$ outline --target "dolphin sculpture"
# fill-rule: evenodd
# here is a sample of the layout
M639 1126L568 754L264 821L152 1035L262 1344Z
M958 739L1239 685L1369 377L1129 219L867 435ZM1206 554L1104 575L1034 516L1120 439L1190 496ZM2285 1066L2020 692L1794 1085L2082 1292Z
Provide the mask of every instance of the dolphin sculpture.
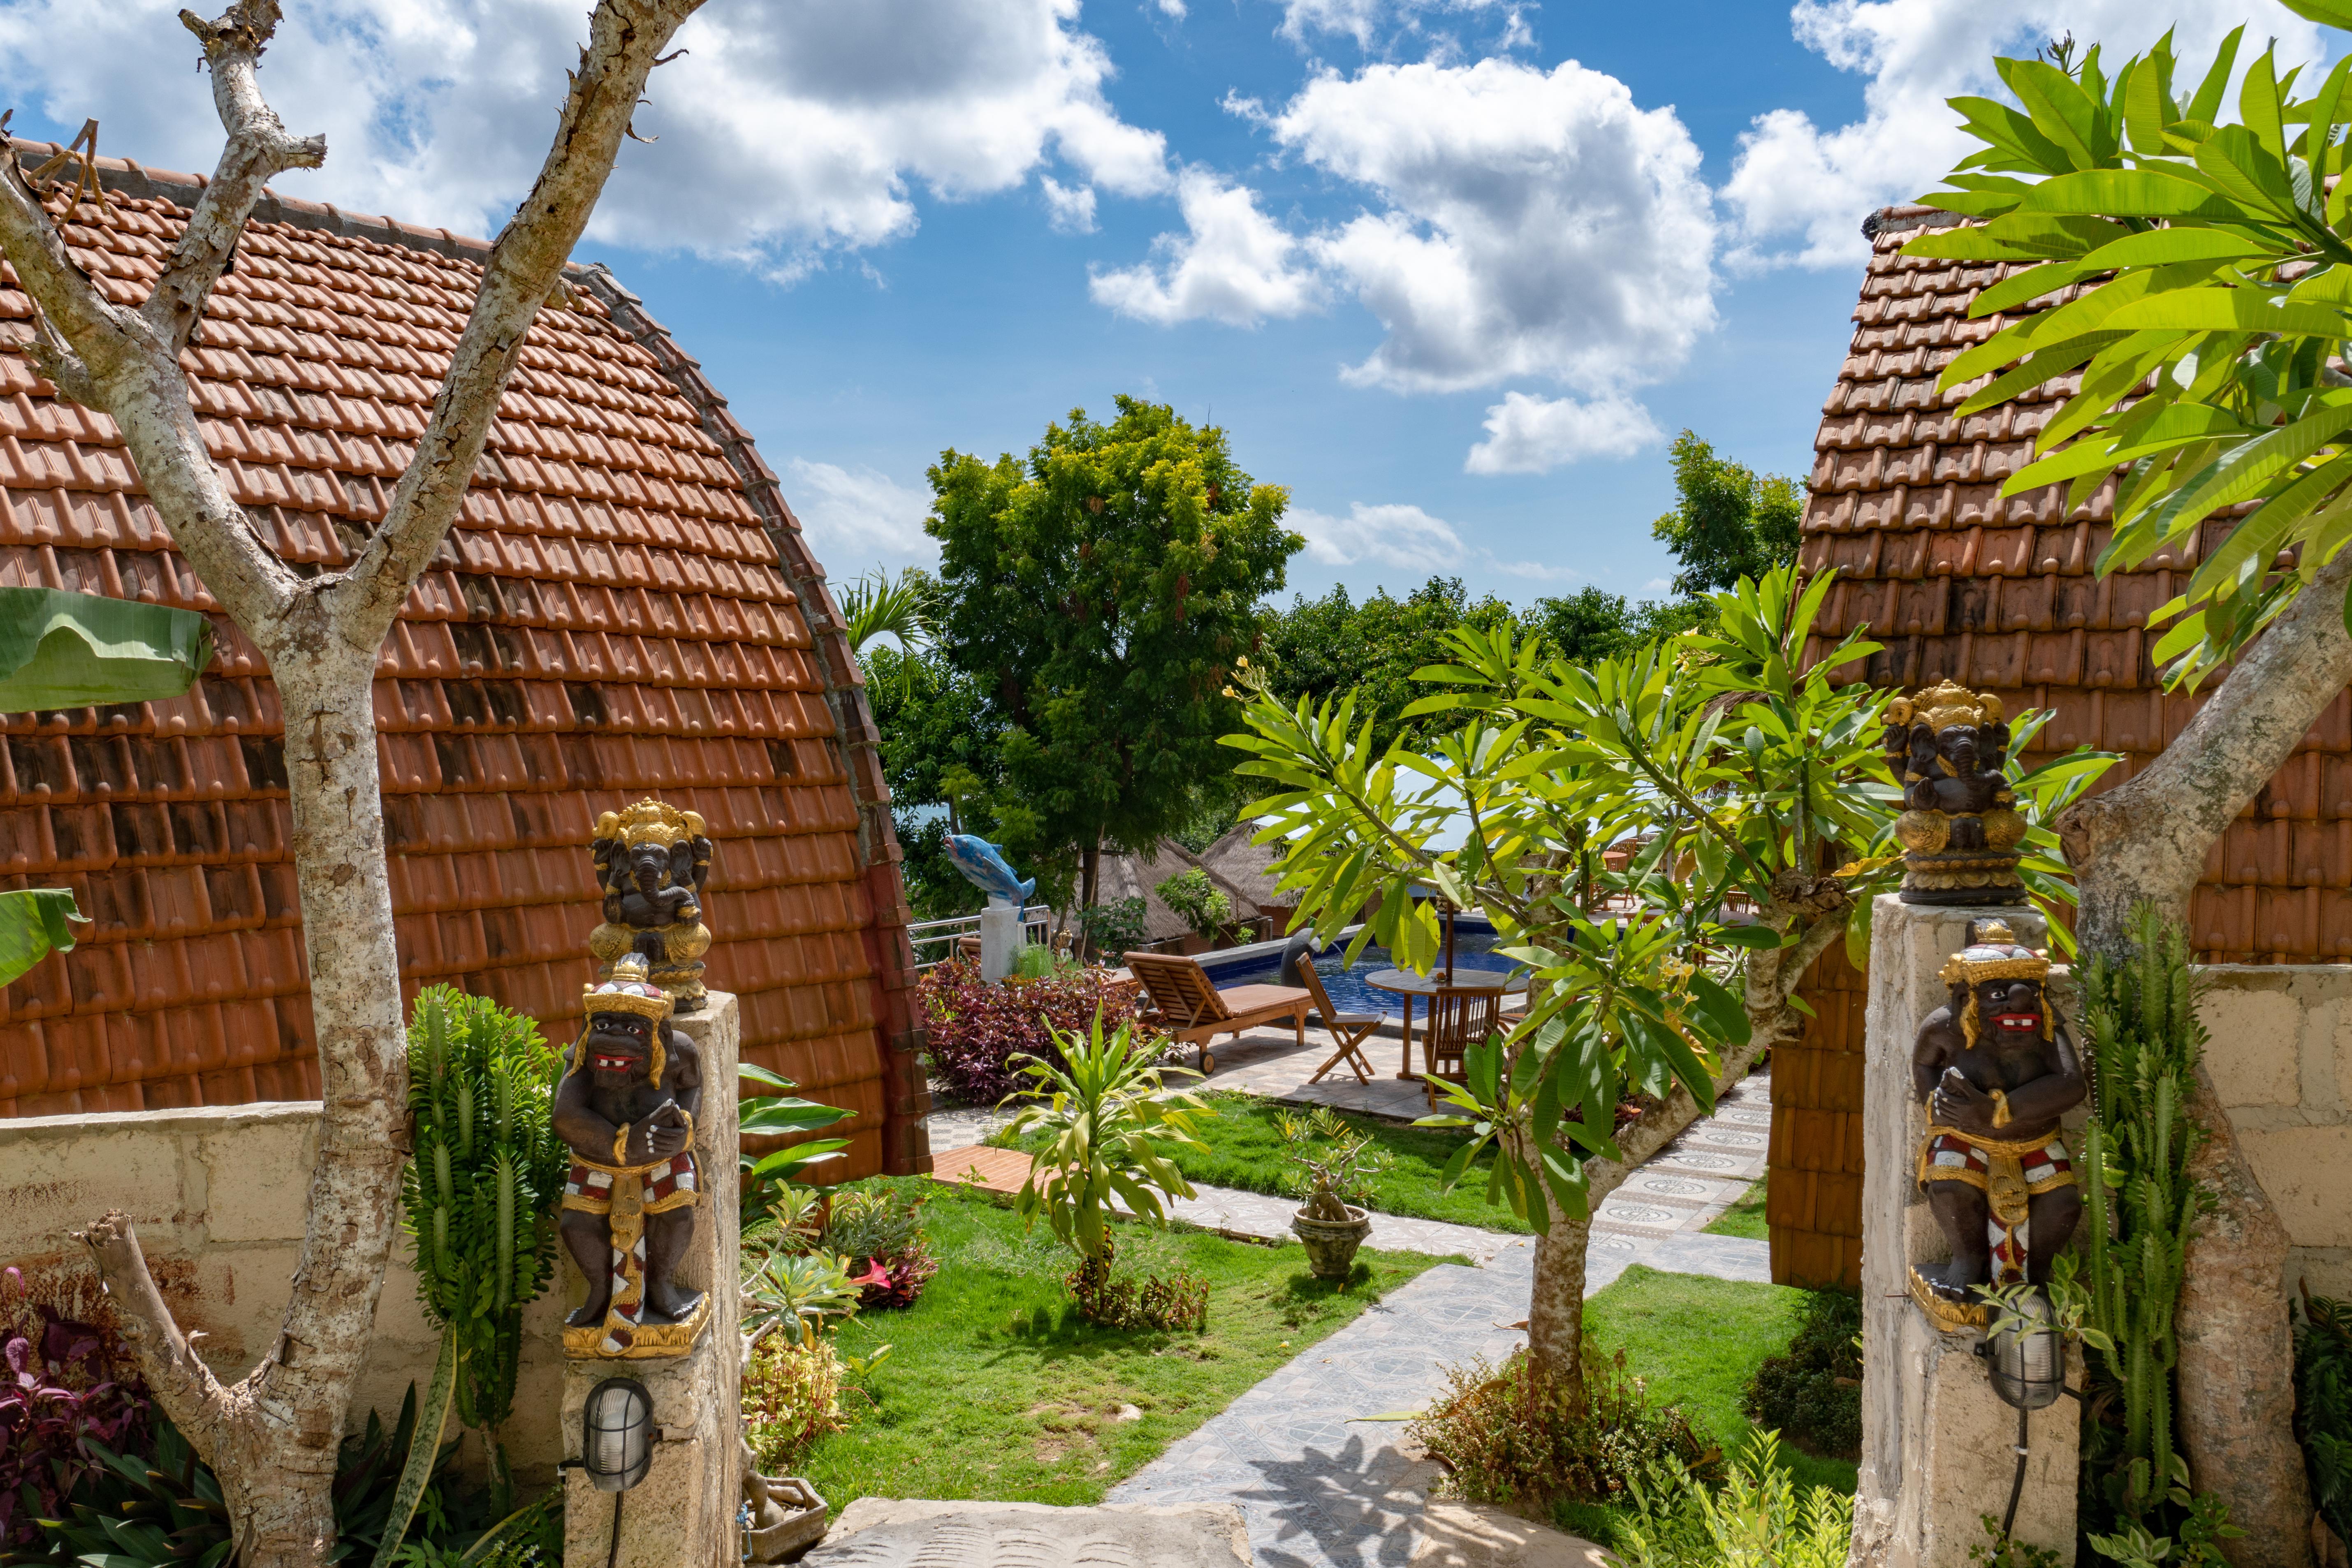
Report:
M1035 879L1021 879L1003 858L1002 848L972 835L949 835L944 841L949 858L961 875L992 899L1024 904L1035 889Z

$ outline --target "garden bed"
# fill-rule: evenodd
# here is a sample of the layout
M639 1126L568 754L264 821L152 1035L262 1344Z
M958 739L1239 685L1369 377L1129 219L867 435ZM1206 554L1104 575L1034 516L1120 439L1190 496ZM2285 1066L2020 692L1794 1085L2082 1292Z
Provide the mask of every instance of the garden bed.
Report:
M1015 1215L989 1200L940 1185L924 1210L927 1239L942 1268L912 1309L863 1314L835 1331L844 1353L863 1356L887 1342L892 1352L868 1377L865 1393L844 1392L848 1428L819 1439L798 1468L837 1510L860 1495L1089 1504L1289 1360L1352 1320L1369 1305L1440 1259L1410 1253L1364 1253L1345 1289L1314 1279L1300 1248L1252 1246L1183 1228L1117 1227L1119 1266L1143 1271L1193 1270L1211 1283L1208 1329L1198 1334L1108 1331L1072 1311L1062 1281L1074 1259L1042 1224L1028 1233Z
M1678 1403L1709 1443L1730 1456L1744 1447L1754 1426L1740 1408L1748 1384L1767 1358L1788 1350L1810 1292L1790 1288L1660 1272L1635 1264L1586 1303L1587 1341L1603 1357L1623 1350L1628 1370L1642 1377L1656 1403ZM1853 1461L1814 1458L1782 1443L1778 1457L1799 1488L1824 1486L1851 1495L1858 1483ZM1615 1510L1588 1505L1566 1505L1557 1513L1559 1525L1605 1544L1613 1538Z
M1368 1180L1372 1209L1379 1213L1526 1234L1530 1228L1504 1205L1487 1205L1484 1196L1492 1155L1478 1160L1451 1192L1441 1189L1444 1164L1462 1144L1467 1134L1446 1130L1416 1128L1375 1117L1336 1111L1342 1121L1370 1138L1375 1148L1389 1157L1389 1168ZM1297 1168L1276 1129L1276 1114L1306 1115L1307 1108L1238 1092L1212 1090L1202 1096L1217 1114L1202 1122L1199 1135L1209 1150L1176 1149L1175 1163L1192 1182L1269 1194L1288 1195ZM989 1142L1013 1147L1011 1139L1002 1135ZM1033 1152L1044 1143L1038 1139L1026 1146Z

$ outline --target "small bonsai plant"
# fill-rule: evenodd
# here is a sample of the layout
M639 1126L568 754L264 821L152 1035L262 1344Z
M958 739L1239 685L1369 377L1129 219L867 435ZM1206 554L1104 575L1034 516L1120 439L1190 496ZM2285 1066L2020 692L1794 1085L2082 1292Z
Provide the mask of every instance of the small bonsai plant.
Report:
M1366 1207L1371 1195L1370 1180L1390 1168L1391 1157L1374 1147L1370 1135L1350 1126L1328 1107L1318 1107L1308 1115L1279 1110L1275 1118L1277 1133L1288 1151L1287 1158L1293 1169L1294 1194L1304 1200L1302 1212L1315 1220L1343 1223L1356 1217L1348 1211Z
M1153 890L1170 909L1201 936L1213 942L1229 931L1234 910L1230 897L1213 884L1205 870L1196 867L1160 882Z

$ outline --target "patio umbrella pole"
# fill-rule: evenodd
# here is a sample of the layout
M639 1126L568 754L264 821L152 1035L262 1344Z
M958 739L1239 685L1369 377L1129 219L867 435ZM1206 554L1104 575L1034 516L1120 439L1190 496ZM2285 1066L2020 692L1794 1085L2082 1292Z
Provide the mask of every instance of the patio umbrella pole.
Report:
M1454 926L1455 910L1449 900L1444 902L1444 983L1450 986L1454 980L1455 930Z

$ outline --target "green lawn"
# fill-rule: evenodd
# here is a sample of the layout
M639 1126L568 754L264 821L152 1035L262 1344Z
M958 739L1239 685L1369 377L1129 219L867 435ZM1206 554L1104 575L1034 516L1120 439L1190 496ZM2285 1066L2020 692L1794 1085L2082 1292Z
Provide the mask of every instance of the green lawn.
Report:
M1445 1130L1416 1128L1377 1118L1339 1111L1342 1121L1369 1134L1392 1163L1371 1184L1375 1212L1437 1220L1496 1230L1527 1234L1530 1228L1504 1205L1488 1205L1484 1197L1492 1154L1481 1158L1451 1192L1442 1190L1439 1178L1444 1165L1466 1135ZM1306 1109L1234 1091L1212 1091L1202 1097L1217 1113L1202 1122L1200 1135L1208 1151L1179 1150L1175 1162L1192 1182L1271 1194L1289 1193L1290 1167L1273 1120L1279 1110L1303 1115Z
M1769 1239L1766 1219L1766 1176L1760 1174L1742 1196L1704 1228L1708 1233L1759 1240Z
M1643 1377L1656 1401L1679 1403L1709 1441L1730 1455L1744 1447L1753 1427L1739 1408L1747 1385L1766 1357L1785 1351L1798 1326L1800 1308L1807 1293L1795 1289L1659 1272L1636 1265L1588 1301L1586 1312L1587 1341L1605 1357L1624 1350L1628 1370ZM1800 1488L1827 1485L1850 1495L1855 1489L1857 1465L1852 1461L1814 1458L1782 1443L1779 1453ZM1559 1511L1560 1524L1605 1544L1611 1537L1611 1510L1569 1504Z
M1061 1280L1073 1260L1042 1223L1030 1234L1008 1209L937 1184L925 1227L941 1270L913 1309L864 1315L837 1331L840 1348L856 1355L888 1342L892 1354L871 1376L867 1395L844 1394L852 1426L821 1440L795 1473L805 1475L836 1510L861 1495L1088 1504L1244 1392L1438 1259L1395 1252L1361 1253L1354 1279L1342 1288L1314 1279L1300 1247L1268 1248L1192 1231L1117 1226L1120 1265L1145 1272L1190 1268L1212 1282L1209 1328L1199 1335L1105 1331L1070 1311Z

